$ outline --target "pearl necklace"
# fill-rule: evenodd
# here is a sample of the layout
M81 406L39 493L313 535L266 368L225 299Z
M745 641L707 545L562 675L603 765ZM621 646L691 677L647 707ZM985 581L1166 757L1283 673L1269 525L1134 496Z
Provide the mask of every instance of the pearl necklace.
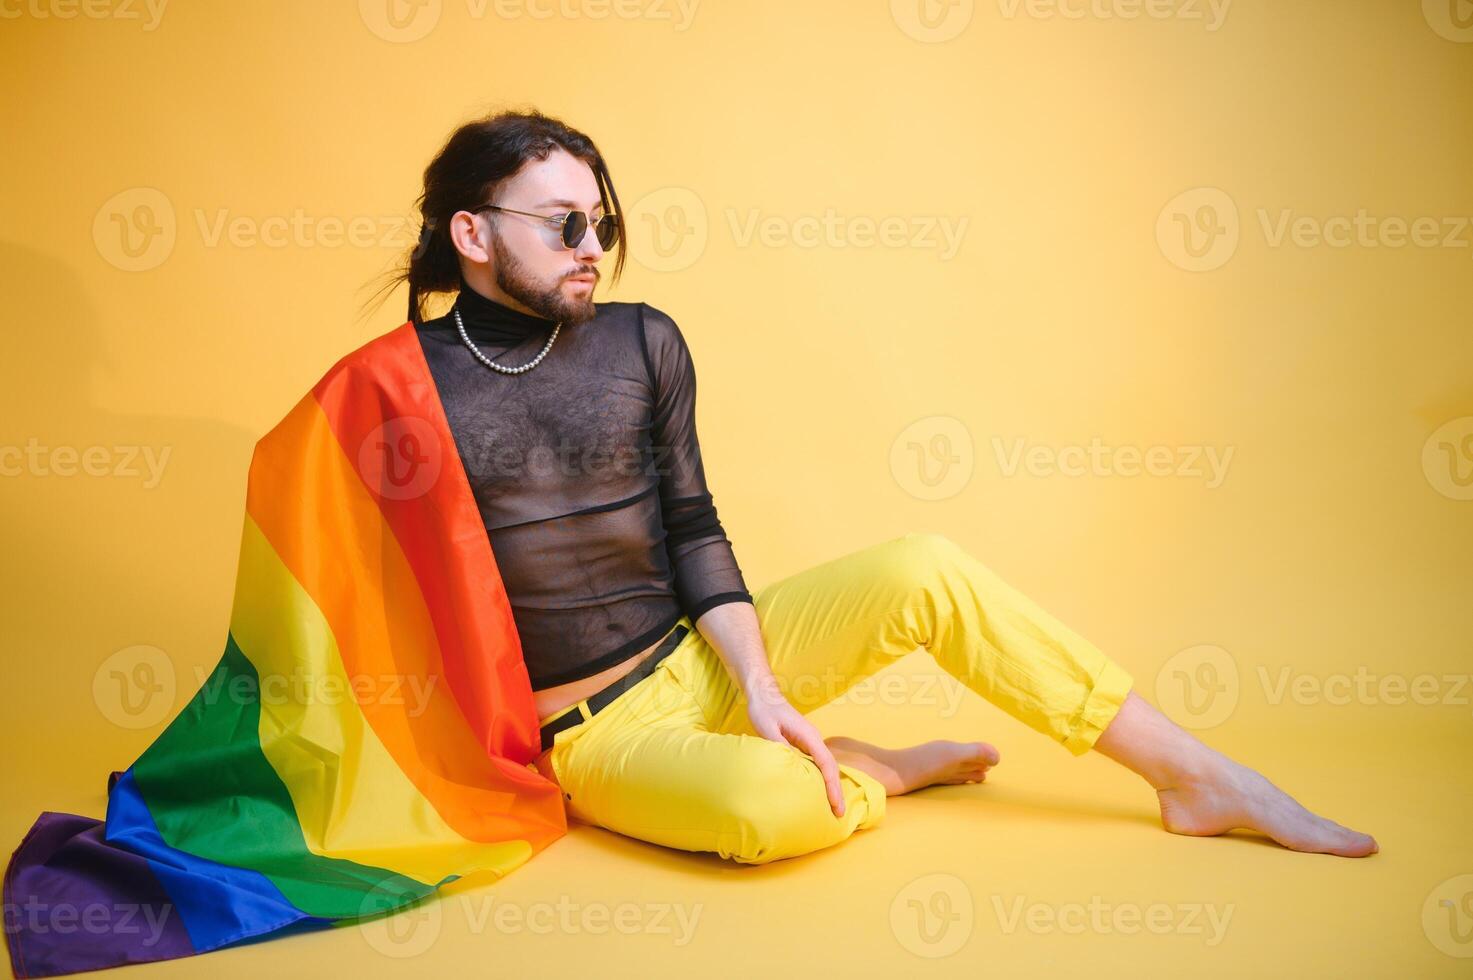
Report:
M470 339L464 326L459 309L452 310L460 337L475 357L485 365L497 371L508 374L519 374L531 369L541 362L550 350L558 334L561 323L556 324L541 352L529 362L519 367L511 368L498 364L484 355Z

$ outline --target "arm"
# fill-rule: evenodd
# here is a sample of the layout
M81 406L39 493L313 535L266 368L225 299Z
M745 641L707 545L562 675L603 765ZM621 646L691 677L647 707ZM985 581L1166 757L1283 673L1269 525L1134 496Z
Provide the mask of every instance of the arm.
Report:
M707 486L695 423L696 376L690 352L677 326L666 314L642 304L642 330L653 395L651 436L652 462L657 467L662 517L676 593L695 627L717 653L746 700L748 716L756 733L771 740L786 742L811 756L824 778L831 807L838 816L845 810L837 763L815 726L788 702L772 672L754 606Z
M658 493L668 558L678 600L694 624L710 610L724 604L753 602L719 517L707 483L696 428L696 375L689 349L676 323L665 314L642 303L642 334L651 389L650 462L659 478Z

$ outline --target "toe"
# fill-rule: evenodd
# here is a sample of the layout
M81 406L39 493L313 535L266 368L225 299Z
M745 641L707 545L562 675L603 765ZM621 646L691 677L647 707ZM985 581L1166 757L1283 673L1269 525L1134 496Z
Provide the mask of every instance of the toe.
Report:
M1000 752L989 743L983 742L971 743L973 757L988 766L997 765L1000 760Z

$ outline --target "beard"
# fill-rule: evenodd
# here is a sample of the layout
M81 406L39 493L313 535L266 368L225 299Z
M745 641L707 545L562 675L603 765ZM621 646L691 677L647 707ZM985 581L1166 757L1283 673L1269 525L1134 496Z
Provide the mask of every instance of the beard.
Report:
M571 327L592 320L597 312L592 296L592 290L584 297L568 297L562 290L562 278L551 284L541 281L506 248L499 235L492 234L492 248L495 259L495 284L506 294L519 302L539 316ZM573 275L588 273L598 276L597 272L591 269L578 269Z

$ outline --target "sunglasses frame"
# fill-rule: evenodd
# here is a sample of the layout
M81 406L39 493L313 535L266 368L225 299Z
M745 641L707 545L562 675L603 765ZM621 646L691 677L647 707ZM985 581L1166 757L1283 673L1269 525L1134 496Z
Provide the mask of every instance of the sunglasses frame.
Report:
M517 214L537 218L550 226L559 230L564 247L571 249L575 248L581 243L583 236L592 231L602 248L606 250L617 244L619 232L618 215L612 212L605 212L596 222L592 217L591 212L572 210L556 215L546 215L513 209L488 203L472 209L472 213L488 210ZM583 233L573 242L568 242L568 231L574 214L582 215L586 223ZM608 244L604 244L597 232L598 224L607 219L614 219L611 225L613 238Z

